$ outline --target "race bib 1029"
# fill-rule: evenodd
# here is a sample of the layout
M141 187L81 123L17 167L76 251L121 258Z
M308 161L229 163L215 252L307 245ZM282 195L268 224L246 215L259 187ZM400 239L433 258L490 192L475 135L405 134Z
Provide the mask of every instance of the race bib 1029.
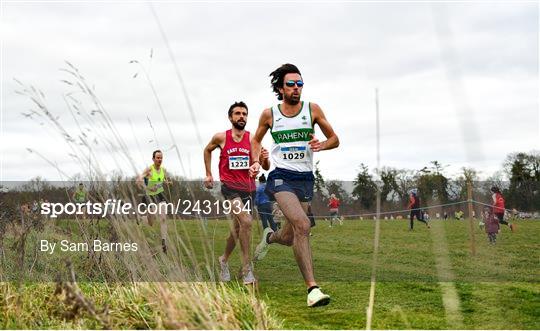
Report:
M291 162L304 162L306 161L307 153L307 147L305 146L290 146L288 147L280 147L280 153L281 157L284 161Z

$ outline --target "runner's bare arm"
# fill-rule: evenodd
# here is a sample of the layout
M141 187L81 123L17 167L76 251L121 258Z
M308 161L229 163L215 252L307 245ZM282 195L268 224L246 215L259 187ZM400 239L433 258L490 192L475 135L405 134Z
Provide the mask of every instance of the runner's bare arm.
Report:
M141 188L143 188L144 184L144 178L148 177L150 174L150 169L148 166L143 172L143 173L138 176L136 181L137 185Z
M261 151L261 143L266 133L271 126L272 116L270 108L267 108L262 112L257 129L255 133L251 139L251 144L252 160L259 160ZM254 177L258 174L260 165L258 162L252 164L249 170L250 176Z
M209 189L213 187L213 178L211 170L211 154L217 147L223 148L225 141L225 132L219 132L214 135L204 150L204 159L206 176L204 182L205 187Z
M319 151L333 149L339 147L339 138L326 118L320 106L314 103L311 103L311 107L313 120L314 124L318 124L318 125L325 136L327 140L319 143L321 147L314 151Z
M225 134L224 132L220 132L215 134L207 145L204 150L204 160L205 166L206 176L211 176L211 154L216 148L220 147L224 144L225 138Z
M261 143L268 129L270 128L271 124L272 117L271 112L269 107L262 112L257 129L254 135L252 136L251 141L252 156L254 160L258 160L260 157L261 147Z

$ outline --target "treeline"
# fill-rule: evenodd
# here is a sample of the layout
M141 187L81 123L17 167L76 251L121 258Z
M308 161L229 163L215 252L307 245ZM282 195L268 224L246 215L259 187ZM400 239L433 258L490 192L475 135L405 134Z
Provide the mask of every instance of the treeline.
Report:
M501 171L484 181L479 181L478 172L471 168L463 168L459 176L451 178L444 174L446 166L437 161L432 161L426 166L418 170L402 169L383 167L377 175L362 163L354 181L348 182L325 179L321 173L317 162L315 169L315 189L312 205L314 212L318 215L326 215L328 199L331 194L335 194L341 201L340 213L346 215L375 212L377 191L381 190L381 211L392 211L406 208L410 189L416 189L424 206L453 203L467 200L467 183L472 182L473 200L491 204L490 186L498 186L502 191L508 208L527 212L540 211L540 153L534 151L529 153L512 153L506 157ZM68 183L52 183L38 177L20 185L6 193L0 194L2 207L36 201L47 200L51 202L69 202L78 181L76 177ZM126 202L138 203L144 192L135 185L135 178L118 175L106 181L84 182L92 201L102 201L109 199L121 199ZM206 200L215 201L223 198L217 189L210 191L203 188L202 180L191 180L173 175L173 184L166 187L165 194L169 201L184 200ZM443 209L451 214L454 210L465 209L464 204ZM507 182L502 179L503 173L508 177ZM213 213L206 216L218 216Z
M483 181L479 180L478 171L472 168L462 168L460 175L455 178L450 178L444 174L445 166L437 161L432 161L426 166L419 170L399 169L388 167L383 167L378 175L372 173L366 165L361 164L355 179L352 183L325 180L316 164L315 175L316 179L315 190L314 208L322 212L325 207L325 202L331 194L335 194L342 202L341 214L347 214L374 211L376 206L377 190L381 190L381 211L401 210L407 206L409 192L413 188L417 190L423 205L433 205L454 203L467 200L467 183L471 182L473 199L485 203L491 203L491 186L497 186L501 189L506 201L507 208L530 212L535 211L540 211L540 152L533 151L529 153L511 153L506 157L500 172ZM509 178L506 182L502 178L503 173ZM455 207L448 210L454 211ZM460 210L465 206L459 206Z

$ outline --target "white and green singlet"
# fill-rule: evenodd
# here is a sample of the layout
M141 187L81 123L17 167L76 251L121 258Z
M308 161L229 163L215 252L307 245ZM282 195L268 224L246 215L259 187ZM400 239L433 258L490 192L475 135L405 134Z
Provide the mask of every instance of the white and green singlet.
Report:
M281 112L280 105L271 107L272 119L271 135L273 139L273 143L271 151L271 160L274 165L279 168L300 172L304 172L313 171L313 153L308 144L312 138L311 136L314 132L311 113L310 103L302 101L301 109L298 113L292 116L286 116Z

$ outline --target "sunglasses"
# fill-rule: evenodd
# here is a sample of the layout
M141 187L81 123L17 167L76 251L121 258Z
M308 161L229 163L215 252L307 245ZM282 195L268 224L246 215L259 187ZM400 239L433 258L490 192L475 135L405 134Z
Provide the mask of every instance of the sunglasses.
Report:
M298 81L291 80L289 80L285 82L285 85L289 87L292 87L296 85L298 87L303 87L304 83L302 80L296 80Z

